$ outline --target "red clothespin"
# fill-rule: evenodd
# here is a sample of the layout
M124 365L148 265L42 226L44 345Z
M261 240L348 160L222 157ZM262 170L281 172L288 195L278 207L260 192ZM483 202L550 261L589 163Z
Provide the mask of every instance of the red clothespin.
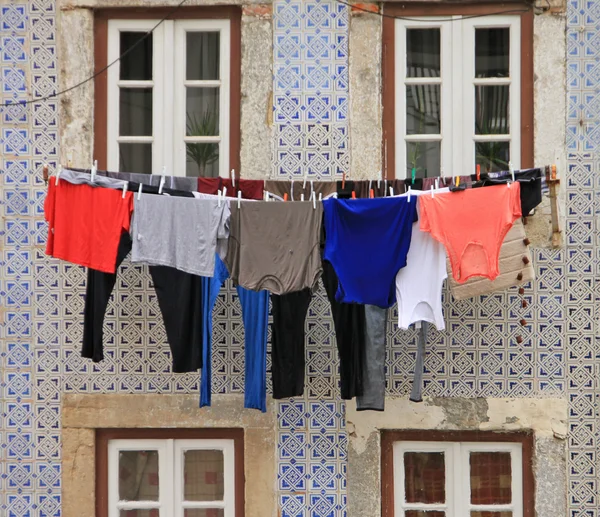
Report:
M288 194L286 193L284 193L284 198L283 196L284 202L287 201L288 201Z
M347 173L343 172L342 177L342 189L345 189L346 174Z
M355 191L352 191L352 199L356 199L356 195Z
M368 197L373 198L374 198L374 190L372 189L370 189L370 196Z
M479 181L480 181L480 164L477 164L476 169L476 180Z

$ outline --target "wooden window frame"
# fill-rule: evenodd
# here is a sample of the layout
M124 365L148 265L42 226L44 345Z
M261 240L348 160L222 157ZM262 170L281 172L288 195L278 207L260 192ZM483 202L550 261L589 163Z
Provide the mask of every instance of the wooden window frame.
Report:
M109 472L109 449L108 445L110 440L170 440L232 440L234 444L235 508L235 517L244 517L245 510L244 442L244 429L163 429L132 428L128 429L96 429L96 438L95 442L96 454L96 475L95 479L96 495L96 517L109 517L109 484L108 480Z
M241 86L241 8L234 6L211 6L209 7L183 7L167 19L172 20L199 20L224 19L230 22L229 114L229 169L240 170L240 152L241 130L240 126ZM94 65L96 74L108 64L109 20L159 20L167 16L173 10L166 8L126 8L114 9L97 9L94 20ZM94 79L94 146L93 155L100 169L106 169L108 148L108 71L103 71Z
M531 5L520 0L510 0L503 3L447 4L384 2L384 14L389 15L383 18L382 27L382 116L383 130L382 153L384 177L388 179L396 179L396 105L395 72L396 68L395 51L395 19L390 16L417 17L432 17L482 15L498 14L503 11L524 9L520 16L521 34L521 57L520 61L521 99L520 136L521 140L520 167L525 168L533 167L534 147L534 119L533 106L534 102L533 67L533 9Z
M528 432L501 433L489 431L450 431L398 430L383 430L381 434L381 493L382 517L394 517L394 443L401 441L406 442L478 442L482 443L491 442L520 443L522 447L522 469L523 517L535 517L535 489L533 467L533 460L534 438L533 433Z

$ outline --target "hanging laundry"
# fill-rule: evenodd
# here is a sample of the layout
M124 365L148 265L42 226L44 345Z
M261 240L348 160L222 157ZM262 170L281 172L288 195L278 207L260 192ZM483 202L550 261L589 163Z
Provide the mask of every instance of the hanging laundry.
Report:
M303 396L304 391L305 371L305 320L312 296L311 290L307 288L302 290L281 295L271 295L271 310L272 314L271 333L271 346L273 398L278 399Z
M229 202L225 200L189 199L142 194L135 196L134 204L135 212L132 225L132 236L133 244L131 260L135 263L145 263L151 265L166 265L198 276L212 276L214 269L214 262L219 240L226 241L228 237Z
M443 244L433 238L429 232L420 231L419 222L412 224L412 234L410 246L407 257L407 265L398 271L396 278L396 294L398 306L398 326L403 329L408 329L410 325L419 321L425 321L435 324L438 330L444 330L445 324L442 309L442 294L443 282L447 278L446 265L446 254ZM424 196L431 196L431 191L415 191L410 193L420 199ZM434 196L450 192L447 188L434 191Z
M500 249L504 238L516 219L521 216L519 183L515 182L507 186L502 185L478 189L470 189L433 196L420 196L421 220L420 227L422 231L430 232L434 238L444 244L452 266L453 276L458 283L462 283L474 276L483 276L493 280L499 275L498 262Z
M47 194L44 205L45 220L49 223L46 254L69 262L109 273L115 272L118 247L122 231L129 231L133 205L131 192L126 192L124 196L121 191L84 184L76 185L63 180L52 177L49 182Z
M395 278L399 270L406 265L406 258L410 245L413 222L417 221L416 196L410 199L398 197L390 198L346 200L340 199L329 199L323 202L325 215L326 237L324 258L332 264L339 279L336 299L340 302L369 304L384 308L390 307L396 302Z
M227 256L225 261L233 281L241 286L251 290L267 290L274 294L284 294L308 288L314 291L322 271L319 253L319 232L322 215L322 205L309 202L280 203L268 202L243 202L238 208L238 203L231 201L231 214L230 237Z
M370 198L370 190L373 190L373 198L390 197L390 187L396 195L405 192L405 185L410 184L404 180L394 179L392 180L367 180L355 181L353 187L357 198ZM343 198L343 194L339 194L337 198ZM342 191L347 192L347 188ZM346 198L350 198L351 196L346 196Z
M232 179L222 178L196 178L197 182L197 191L203 193L216 195L218 191L227 188L227 195L231 197L237 197L237 192L241 190L243 199L263 200L264 181L260 180L252 180L236 179L234 188Z
M290 201L300 201L303 193L305 201L308 201L313 190L318 199L320 195L325 198L335 193L337 189L336 181L306 181L305 187L303 180L293 181L293 199L292 196L292 181L271 180L267 180L264 185L265 190L283 199L284 195L287 194Z
M418 329L417 346L417 350L415 364L415 368L412 388L409 400L413 402L422 402L423 377L424 371L424 366L425 348L429 327L429 322L423 321L420 329Z
M365 319L366 323L365 334L365 351L362 368L363 393L357 396L356 405L358 411L368 410L385 411L385 386L386 382L385 373L386 339L387 331L388 309L384 309L371 305L365 305Z
M493 280L480 277L473 277L461 284L457 283L450 273L449 287L454 299L461 300L495 292L504 291L509 288L527 283L535 279L535 273L524 226L521 219L517 219L503 241L499 256L499 276ZM447 270L451 273L451 264L447 261Z
M244 408L259 409L266 413L266 365L269 300L269 291L254 292L237 286L237 291L242 310L245 340L245 385ZM221 287L229 275L225 265L221 259L216 254L214 275L210 278L204 278L202 287L203 299L203 359L204 366L201 377L200 407L211 406L212 362L212 312Z

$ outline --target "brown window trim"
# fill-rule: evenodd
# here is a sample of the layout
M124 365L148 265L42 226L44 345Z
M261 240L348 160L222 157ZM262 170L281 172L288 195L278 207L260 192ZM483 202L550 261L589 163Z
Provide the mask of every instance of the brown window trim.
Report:
M530 3L509 0L501 3L451 4L412 3L391 2L383 4L385 14L395 16L436 16L490 14L508 10L528 9L521 16L521 167L526 168L533 167L534 145L534 128L533 45L533 9ZM382 153L384 168L384 178L395 179L395 81L394 73L395 65L395 19L384 16L382 31L382 76L383 90L382 94L383 112L383 138Z
M231 24L230 89L229 152L229 168L240 172L240 113L241 91L241 8L233 6L213 6L209 7L182 7L176 13L168 18L172 20L185 19L229 19ZM96 73L107 65L108 41L108 21L112 19L161 19L169 14L173 9L157 8L125 8L121 9L104 9L95 11L94 30L94 57ZM100 169L106 169L107 161L107 71L96 76L94 83L94 155Z
M108 441L118 439L229 439L234 441L235 463L235 517L244 517L245 510L244 463L244 429L154 429L130 428L128 429L96 429L96 477L95 481L96 489L96 517L108 517L109 513L108 502Z
M527 494L531 497L524 498L523 505L523 517L535 517L535 503L533 495L535 491L533 468L533 455L534 437L532 432L522 432L500 433L489 431L451 431L405 430L386 430L381 432L381 465L382 517L394 517L394 485L393 444L398 441L475 442L514 442L522 444L523 480L523 495Z

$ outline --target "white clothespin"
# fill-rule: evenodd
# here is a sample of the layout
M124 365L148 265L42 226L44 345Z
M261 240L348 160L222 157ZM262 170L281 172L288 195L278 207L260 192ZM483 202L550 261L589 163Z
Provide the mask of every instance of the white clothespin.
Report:
M307 172L305 171L303 182L303 190L305 189L307 180Z
M237 196L237 200L238 210L241 206L242 192L240 191L238 191Z
M163 166L162 174L160 180L158 193L161 195L163 190L166 178L166 166Z
M301 195L301 200L303 203L305 199L304 194L303 192Z
M377 182L377 187L379 190L381 182L382 178L382 170L379 170L379 176Z
M223 187L222 195L224 199L225 198L227 193L227 187Z
M319 202L322 202L322 193L323 192L319 193Z
M267 202L268 195L266 190L263 190L263 201Z
M123 186L122 194L122 198L124 199L128 188L128 182L125 182Z
M316 193L313 191L311 195L313 203L313 209L316 209Z
M410 204L411 194L411 186L408 187L408 193L407 200Z
M384 198L387 194L387 178L384 182Z
M512 162L509 161L509 168L511 175L513 183L515 180L515 175L514 168Z
M435 188L436 190L439 189L439 180L437 177L435 180Z
M316 197L314 189L314 181L312 180L310 181L311 191L311 196L315 195L315 200L316 198Z
M233 169L231 169L231 173L232 183L233 188L235 188L235 170Z
M94 160L91 170L91 182L94 182L97 171L97 164L98 164L97 160Z
M140 200L141 198L143 184L141 182L139 185L137 199Z
M294 201L294 181L292 178L290 188L290 201Z
M394 196L394 192L393 187L391 187L389 188L390 196L392 197Z
M220 209L221 205L221 200L222 194L220 188L217 192L217 198L218 206Z
M58 186L59 184L59 178L62 171L62 166L59 166L57 171L56 173L55 182L55 186Z
M369 180L369 184L368 188L367 197L371 196L370 195L370 193L372 189L372 180Z

